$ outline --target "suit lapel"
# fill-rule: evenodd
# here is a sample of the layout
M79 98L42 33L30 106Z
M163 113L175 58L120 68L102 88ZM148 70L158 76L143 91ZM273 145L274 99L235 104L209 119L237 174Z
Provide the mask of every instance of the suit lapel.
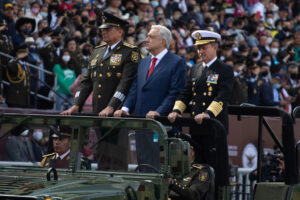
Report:
M147 80L147 76L150 64L151 64L151 56L149 56L145 58L144 63L143 62L141 66L141 70L140 74L141 72L141 76L142 82L141 82L142 84L140 85L144 86L144 84L145 84Z
M207 80L208 75L213 73L214 70L217 65L218 60L216 60L208 69L203 72L205 73L202 73L202 66L201 69L201 76L198 78L197 83L199 83L199 85L203 83L202 82Z
M149 77L146 81L146 82L144 86L146 85L154 79L155 79L156 75L157 77L159 73L160 75L160 72L163 68L167 66L168 57L170 56L169 50L167 53L158 64L154 69L150 76ZM150 62L151 64L151 61Z

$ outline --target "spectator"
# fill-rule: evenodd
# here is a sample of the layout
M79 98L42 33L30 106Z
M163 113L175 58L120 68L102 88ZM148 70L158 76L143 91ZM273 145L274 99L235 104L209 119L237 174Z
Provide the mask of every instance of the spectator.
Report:
M25 16L26 17L31 18L35 20L35 23L36 25L40 23L38 22L43 19L41 15L39 14L40 10L40 4L36 1L35 1L31 3L31 8L30 12L26 13ZM36 26L33 32L37 32L38 30L38 26Z
M18 48L20 45L21 44L25 42L26 37L30 36L31 34L35 29L36 24L34 19L24 17L17 20L16 25L16 30L19 32L13 38L13 42L14 48Z
M67 109L72 105L73 101L73 97L69 88L74 82L76 78L75 72L73 66L71 66L72 63L70 62L71 58L71 54L69 50L65 49L61 51L61 55L59 59L60 61L59 63L54 65L53 70L57 77L57 87L56 92L58 93L56 96L56 110L61 111Z

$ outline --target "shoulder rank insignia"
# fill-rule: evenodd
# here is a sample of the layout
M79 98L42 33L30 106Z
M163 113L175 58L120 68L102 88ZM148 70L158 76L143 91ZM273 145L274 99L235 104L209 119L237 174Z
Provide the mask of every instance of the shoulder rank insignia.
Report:
M106 46L106 44L101 44L103 45L99 45L94 48L98 48Z
M124 41L123 45L130 48L136 48L136 46L132 45L133 44L125 43Z
M207 81L206 82L208 83L217 84L218 78L219 78L219 74L211 74L207 77Z
M120 65L122 60L122 54L112 54L110 58L110 65Z
M131 59L133 62L138 63L139 59L139 53L135 51L132 51Z

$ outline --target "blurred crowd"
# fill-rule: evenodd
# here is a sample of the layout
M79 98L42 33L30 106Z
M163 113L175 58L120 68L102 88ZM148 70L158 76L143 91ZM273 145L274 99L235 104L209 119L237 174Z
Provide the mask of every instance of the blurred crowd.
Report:
M242 103L249 103L255 105L280 107L291 113L294 107L300 105L299 69L300 57L300 0L172 0L34 0L2 0L0 4L0 52L15 56L22 50L26 49L28 54L21 59L39 68L28 67L30 74L30 90L34 93L46 96L46 100L33 95L28 106L34 108L63 110L72 104L74 94L79 81L86 69L94 47L103 44L98 27L101 23L101 12L106 11L129 22L124 38L125 42L138 46L143 57L149 53L145 47L147 34L154 23L166 26L172 31L173 37L170 47L170 51L184 58L189 69L199 62L197 50L193 45L191 34L194 30L204 29L221 33L222 39L218 53L220 59L233 67L235 78L232 97L230 101L231 105L238 105ZM2 81L7 80L6 69L9 59L1 55ZM88 98L85 110L91 111L91 98ZM57 85L53 75L45 73L41 70L47 70L55 74L57 78ZM3 83L1 97L6 97L6 87Z

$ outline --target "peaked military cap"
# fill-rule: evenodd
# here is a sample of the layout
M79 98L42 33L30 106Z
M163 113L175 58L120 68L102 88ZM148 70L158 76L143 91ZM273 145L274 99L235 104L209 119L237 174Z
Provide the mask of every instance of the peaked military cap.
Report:
M57 128L53 126L50 127L53 132L51 136L53 137L51 138L62 138L71 137L72 133L72 128L68 126L58 126Z
M221 35L215 32L203 30L197 30L192 33L192 36L195 40L195 45L202 45L210 43L214 43L220 41L221 39Z
M119 27L123 29L125 29L128 24L129 24L128 22L117 17L109 13L105 12L103 13L102 14L102 23L100 27L99 25L99 29L103 29L115 27Z

